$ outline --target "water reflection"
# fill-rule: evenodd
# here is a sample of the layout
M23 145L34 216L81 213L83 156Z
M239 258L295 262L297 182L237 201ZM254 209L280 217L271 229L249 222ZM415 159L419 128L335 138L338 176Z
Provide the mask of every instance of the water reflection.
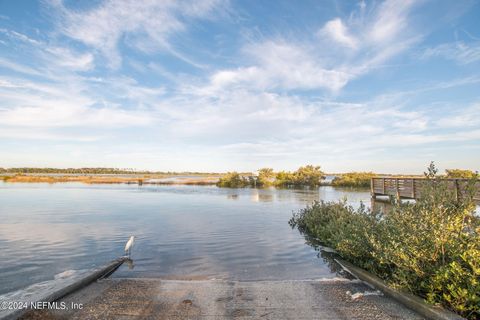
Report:
M275 200L274 197L274 193L272 189L252 189L251 194L251 201L256 202L272 202Z
M126 259L124 263L126 264L129 270L133 270L135 266L133 260L131 259Z
M161 186L57 184L0 184L0 284L0 294L21 288L37 282L46 281L67 270L91 269L123 254L125 242L131 234L138 235L132 257L136 263L126 263L112 276L125 277L179 277L192 278L201 277L249 280L258 279L299 279L335 276L329 262L317 258L317 253L314 248L305 245L305 239L295 230L291 230L287 222L295 211L316 200L337 200L345 196L357 207L362 200L367 204L370 198L369 192L322 187L318 190L235 189L222 189L212 186Z
M241 197L249 197L250 201L255 202L294 202L304 204L309 204L315 201L336 201L345 199L351 204L356 207L362 202L366 205L369 206L371 202L370 194L368 189L341 188L328 186L324 186L317 189L277 189L273 188L257 189L253 188L237 189L218 189L221 190L227 190L226 193L227 199L237 200Z

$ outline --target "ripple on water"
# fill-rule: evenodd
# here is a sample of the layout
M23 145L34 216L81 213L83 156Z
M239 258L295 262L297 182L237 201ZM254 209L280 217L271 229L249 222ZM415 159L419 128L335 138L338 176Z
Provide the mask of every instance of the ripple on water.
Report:
M301 190L290 190L220 189L215 187L179 186L92 185L74 184L0 184L0 252L2 260L0 267L0 294L26 287L33 283L53 280L55 276L69 270L87 270L122 255L125 242L131 234L137 236L133 252L134 266L123 265L114 275L120 277L208 277L230 279L297 279L335 277L327 262L318 258L316 252L305 244L305 239L287 224L293 212L318 199L332 200L350 196L356 203L362 200L369 201L369 192L336 191L328 186L317 191Z

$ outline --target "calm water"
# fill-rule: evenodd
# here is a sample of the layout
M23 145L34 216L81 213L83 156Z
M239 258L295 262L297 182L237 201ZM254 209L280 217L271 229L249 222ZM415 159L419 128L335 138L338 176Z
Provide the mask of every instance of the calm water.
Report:
M297 230L292 230L287 223L293 212L316 200L334 200L347 197L352 204L357 204L362 200L368 204L370 199L369 191L355 191L321 187L318 191L290 190L220 189L216 187L192 186L162 186L55 184L0 184L0 294L20 289L35 283L60 278L65 275L97 267L123 254L123 248L130 235L136 235L136 243L133 252L134 267L122 266L113 277L201 277L248 280L259 279L303 279L335 276L325 260L317 257L317 252L305 243L304 239Z

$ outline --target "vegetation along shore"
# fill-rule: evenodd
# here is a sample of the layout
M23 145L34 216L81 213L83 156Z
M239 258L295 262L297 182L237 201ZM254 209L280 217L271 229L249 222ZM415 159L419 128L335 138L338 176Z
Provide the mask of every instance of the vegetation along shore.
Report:
M135 184L150 184L169 185L173 184L194 185L217 185L218 187L237 188L253 187L260 188L270 187L287 188L302 188L306 187L313 188L323 185L331 185L337 187L344 187L365 188L369 187L371 178L379 176L391 176L387 174L379 174L372 172L355 172L328 174L322 171L320 166L307 165L301 167L295 171L280 171L276 172L271 168L261 168L256 173L248 172L229 172L225 173L205 172L183 172L141 171L133 169L101 168L30 168L26 167L12 168L0 168L0 181L24 183L50 183L79 182L89 184L114 184L118 183ZM442 177L451 178L464 178L469 179L479 175L475 172L470 170L454 169L447 169ZM335 176L331 182L324 181L327 175Z
M469 319L480 319L480 218L475 213L475 204L470 194L459 199L449 190L446 182L437 173L436 167L432 163L425 178L431 181L422 192L421 198L413 203L392 202L392 208L386 212L375 212L363 205L355 209L344 201L334 202L317 202L294 214L289 223L305 235L307 239L316 239L324 245L335 249L342 258L379 276L395 288L408 291L421 297L431 304L439 304ZM472 192L477 175L473 175L471 180Z
M218 181L218 176L188 176L156 175L146 175L142 176L136 175L40 175L13 174L0 176L0 181L11 183L55 183L76 182L88 184L140 184L171 185L175 184L186 185L215 185Z

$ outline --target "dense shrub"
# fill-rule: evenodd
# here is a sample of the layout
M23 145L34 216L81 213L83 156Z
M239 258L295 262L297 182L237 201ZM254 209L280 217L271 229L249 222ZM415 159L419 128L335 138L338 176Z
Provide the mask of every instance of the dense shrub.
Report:
M334 178L332 182L333 187L334 186L357 187L369 187L371 182L371 178L375 177L377 175L372 172L349 172L351 173L346 173Z
M221 187L234 188L240 188L248 186L251 184L250 180L236 172L229 172L220 178L217 184L217 186Z
M304 186L313 187L317 187L321 184L321 180L324 179L324 173L321 171L320 166L307 165L300 168L294 172L289 172L281 171L276 174L274 184L279 187L306 187Z
M258 176L256 181L255 182L255 186L262 187L267 187L272 185L274 181L275 175L275 174L272 168L263 168L259 170L258 171Z
M242 187L267 187L271 186L282 187L317 187L321 184L321 180L324 179L324 173L320 170L320 166L307 165L299 168L299 169L293 172L287 172L283 171L276 173L270 168L263 168L259 170L257 176L249 175L251 176L245 176L235 172L230 172L221 177L216 186L223 187L239 188Z
M448 169L446 170L445 170L447 179L448 178L462 178L467 179L478 178L478 172L470 171L472 170L454 169Z
M457 200L443 180L436 178L436 170L431 167L427 178L429 182L422 194L422 198L413 203L393 203L392 209L384 213L374 213L363 206L356 210L344 202L318 202L294 214L289 223L310 237L314 237L336 250L345 259L378 275L394 287L407 290L422 297L430 303L440 304L470 319L480 318L480 220L475 214L475 204L470 196Z

